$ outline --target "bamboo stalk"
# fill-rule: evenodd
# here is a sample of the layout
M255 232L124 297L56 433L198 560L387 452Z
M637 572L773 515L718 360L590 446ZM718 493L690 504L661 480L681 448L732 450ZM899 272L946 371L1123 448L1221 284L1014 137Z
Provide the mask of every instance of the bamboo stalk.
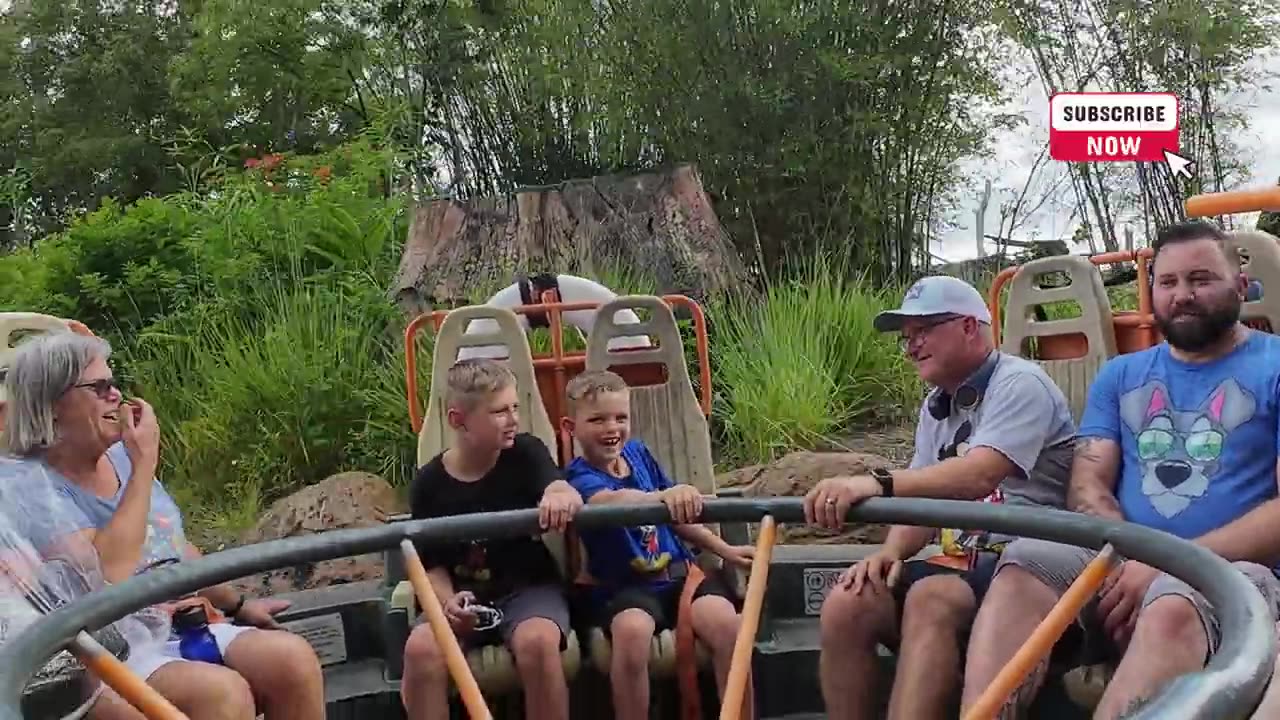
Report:
M89 671L150 720L188 720L187 716L129 668L88 633L82 631L72 640L71 651Z
M492 720L492 716L453 631L443 611L442 602L436 594L425 569L411 540L406 538L400 542L408 577L437 642L443 651L447 667L453 680L458 687L460 696L471 720Z
M739 720L744 702L752 658L752 654L768 581L768 575L772 553L777 534L776 521L771 515L765 515L762 520L750 572L742 614L742 618L735 644L721 708L720 720Z
M992 720L1011 696L1026 679L1035 667L1047 656L1070 623L1074 621L1084 606L1100 587L1119 558L1109 543L1099 553L1085 568L1033 632L964 716L962 720Z

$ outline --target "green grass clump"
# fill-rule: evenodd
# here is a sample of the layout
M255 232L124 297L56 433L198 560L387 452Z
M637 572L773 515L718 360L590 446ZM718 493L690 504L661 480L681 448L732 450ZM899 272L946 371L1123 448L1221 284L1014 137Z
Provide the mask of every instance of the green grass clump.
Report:
M248 321L237 315L226 315L185 336L149 336L136 348L130 360L138 390L155 405L164 429L165 482L195 526L223 537L251 525L271 501L344 470L362 469L402 485L413 459L416 442L408 423L403 386L403 357L394 310L372 286L362 288L330 282L307 285L285 284L262 291L257 299L264 311L262 321Z
M724 454L729 461L757 463L770 461L793 449L818 446L858 420L895 420L917 403L923 387L901 353L894 336L875 332L871 322L880 310L897 306L902 295L898 288L870 289L840 263L820 259L809 262L795 278L771 285L761 300L727 302L714 312L715 338L712 347L717 416L726 445Z

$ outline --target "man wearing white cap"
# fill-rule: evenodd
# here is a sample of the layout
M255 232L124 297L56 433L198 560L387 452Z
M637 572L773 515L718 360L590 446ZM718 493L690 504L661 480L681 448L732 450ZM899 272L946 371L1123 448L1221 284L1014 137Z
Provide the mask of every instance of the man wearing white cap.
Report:
M976 288L951 276L930 276L917 281L906 293L900 308L878 314L874 325L879 332L899 332L903 350L931 389L919 411L913 460L906 470L875 469L868 475L824 478L804 498L807 521L828 528L840 528L851 505L873 496L910 496L1063 507L1073 451L1074 425L1065 395L1036 363L994 349L990 312ZM927 559L911 560L937 537L934 528L894 526L878 551L849 568L829 594L822 609L820 675L828 716L840 720L877 717L877 644L897 649L897 667L888 718L942 718L958 697L967 632L1005 544L1014 538L982 531L940 530L941 553Z

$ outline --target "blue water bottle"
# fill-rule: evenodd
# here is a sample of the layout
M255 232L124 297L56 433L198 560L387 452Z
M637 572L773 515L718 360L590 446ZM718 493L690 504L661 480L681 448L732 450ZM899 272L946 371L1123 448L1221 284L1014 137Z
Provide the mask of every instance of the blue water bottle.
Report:
M181 656L186 660L203 662L222 665L223 659L216 640L209 628L207 615L203 606L191 606L178 611L174 616L174 627L179 637L179 648Z

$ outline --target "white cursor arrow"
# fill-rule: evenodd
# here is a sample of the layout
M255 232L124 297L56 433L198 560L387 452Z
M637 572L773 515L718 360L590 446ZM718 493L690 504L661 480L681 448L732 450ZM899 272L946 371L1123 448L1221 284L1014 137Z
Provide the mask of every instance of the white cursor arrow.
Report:
M1191 176L1190 167L1195 163L1190 159L1165 149L1163 152L1165 160L1174 176L1181 176L1190 180Z

